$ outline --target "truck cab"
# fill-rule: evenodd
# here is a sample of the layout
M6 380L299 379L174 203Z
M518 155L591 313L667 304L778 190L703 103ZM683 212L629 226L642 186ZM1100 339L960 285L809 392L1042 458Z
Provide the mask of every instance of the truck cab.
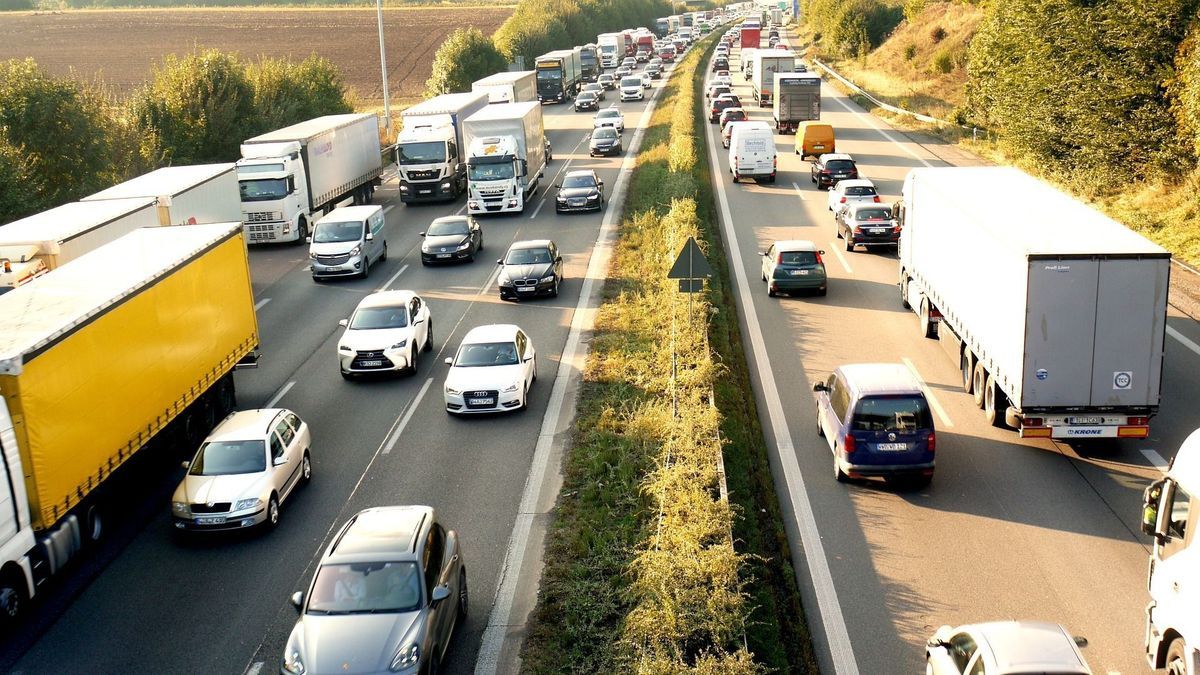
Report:
M242 146L243 158L236 163L241 200L242 222L246 224L250 241L303 241L308 235L306 214L309 201L304 163L300 159L300 144L296 142L248 144Z
M5 623L22 614L25 603L36 593L30 553L36 544L26 493L26 488L18 446L12 420L5 399L0 396L0 481L0 485L7 487L0 491L0 629Z
M454 126L448 120L442 124L406 126L397 140L396 159L400 174L400 196L403 203L436 200L453 200L466 190L467 178L466 168L461 159Z
M527 161L519 157L519 145L512 136L480 137L473 140L468 152L469 199L467 213L474 214L523 211L526 186L529 181Z
M39 247L34 245L16 245L12 246L0 246L0 295L27 283L49 271L44 261L39 255Z
M1200 509L1190 510L1191 500L1200 498L1200 428L1185 440L1164 478L1152 483L1144 492L1142 531L1152 536L1154 541L1150 557L1148 586L1150 601L1146 608L1145 650L1150 668L1164 668L1170 673L1193 675L1200 673L1200 614L1195 609L1200 606L1200 541L1195 536L1200 524Z

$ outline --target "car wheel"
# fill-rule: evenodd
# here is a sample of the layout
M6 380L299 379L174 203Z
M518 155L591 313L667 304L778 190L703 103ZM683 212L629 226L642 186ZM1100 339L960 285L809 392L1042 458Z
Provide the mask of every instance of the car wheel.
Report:
M423 349L426 353L432 351L433 347L433 323L431 317L428 321L427 337L424 346L423 344Z
M279 504L276 495L272 494L268 500L266 518L263 525L269 530L273 530L278 524L280 515L279 512Z
M361 278L365 279L369 277L370 271L370 260L369 255L364 256L363 269L361 273Z
M811 182L815 184L817 183L816 177L811 174L810 175L810 182Z
M1169 645L1166 658L1166 672L1170 675L1187 675L1186 650L1183 638L1175 638Z
M341 377L345 380L349 381L353 379L353 375L349 372L344 370L340 370Z
M767 291L767 295L772 298L776 297L777 293L775 289L770 286L770 284L768 284Z
M556 278L555 282L550 295L552 297L558 297L559 293L559 285L561 280Z
M311 480L312 474L310 454L306 451L302 459L301 474L301 479L304 484L308 484Z
M823 428L821 421L821 412L819 408L818 408L816 416L816 423L817 435L822 438L826 437L825 436L825 432Z
M823 287L818 289L817 294L818 296L823 297L827 296L827 287Z
M386 241L384 244L382 253L379 259L379 262L386 262L388 257L388 251Z
M430 266L430 262L424 259L422 259L421 262L422 265L426 267L428 267Z
M846 483L849 479L848 475L841 469L835 453L833 462L834 468L834 477L836 482L841 483Z
M531 380L536 383L538 376L537 371L537 367L536 354L532 361L531 376Z
M428 668L426 672L427 675L436 675L440 670L440 660L436 654L430 660Z
M415 344L410 347L409 363L406 370L409 375L416 375L418 368L418 364L417 357L418 351Z
M855 243L852 237L848 236L844 237L845 241L845 247L846 251L850 252L854 251Z
M522 389L522 394L521 403L518 409L521 412L525 412L528 408L528 385L524 385Z
M840 226L836 226L835 229L836 238L839 239L843 239L843 236L842 231Z

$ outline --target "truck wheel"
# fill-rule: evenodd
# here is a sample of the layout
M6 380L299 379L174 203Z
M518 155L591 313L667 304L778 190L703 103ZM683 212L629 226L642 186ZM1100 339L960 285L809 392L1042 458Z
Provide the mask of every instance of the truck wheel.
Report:
M1007 428L1006 413L1008 406L1007 397L994 381L994 377L989 374L986 384L984 411L986 419L991 426L998 428Z
M969 394L973 392L973 373L975 362L970 352L965 348L960 360L960 367L963 391Z
M923 336L929 339L936 339L938 335L938 327L936 322L932 320L928 299L923 299L920 308L920 314L919 314L922 332Z
M900 289L900 300L901 304L904 309L911 309L911 306L909 298L909 290L908 288L910 280L904 275L898 285Z
M305 217L301 216L298 221L297 228L297 235L296 245L304 245L308 236L308 224Z
M1187 675L1186 650L1183 638L1175 638L1169 645L1165 662L1166 672L1170 675Z
M973 365L972 372L972 388L973 400L978 408L984 409L984 395L989 376L981 363L977 362Z
M8 629L14 626L25 610L25 606L29 598L24 576L19 569L14 566L0 575L0 627Z

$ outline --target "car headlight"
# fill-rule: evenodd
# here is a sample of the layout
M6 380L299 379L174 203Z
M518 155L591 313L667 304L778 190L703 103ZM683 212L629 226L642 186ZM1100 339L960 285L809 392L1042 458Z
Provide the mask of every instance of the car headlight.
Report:
M514 392L518 390L518 385L515 383L505 388L501 391L505 393L510 393Z
M451 183L449 182L445 182L441 184L441 189L443 190L447 190L451 189Z
M172 502L172 511L176 514L185 516L190 515L190 508L188 504L184 502Z
M459 395L461 392L458 390L450 387L446 387L445 389L445 393L449 395Z
M551 274L540 279L540 283L550 283L555 281L555 275Z
M399 349L405 347L407 344L407 338L399 341L392 345L389 349Z
M401 647L396 653L390 665L390 670L394 671L398 671L409 668L417 664L420 660L420 646L414 643L410 643Z
M262 504L263 502L261 498L251 498L247 499L241 499L234 503L233 508L234 511L246 509L256 508Z
M302 675L306 672L305 667L298 651L293 651L284 656L282 667L284 671L297 675Z
M317 254L314 252L310 252L309 255L310 260L314 260L317 258Z
M590 201L598 200L599 199L599 195L598 194L588 195L587 199Z
M556 201L560 203L565 203L567 200L566 196L561 195L556 196Z
M362 250L361 244L356 246L350 251L348 255L352 257L358 256Z
M460 251L469 249L472 243L469 239L458 246L456 250Z

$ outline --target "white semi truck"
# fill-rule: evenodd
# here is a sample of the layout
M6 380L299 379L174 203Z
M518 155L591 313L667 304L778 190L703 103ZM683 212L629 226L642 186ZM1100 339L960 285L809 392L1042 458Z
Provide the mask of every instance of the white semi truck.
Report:
M1155 482L1145 490L1141 530L1154 538L1150 559L1148 585L1150 601L1146 608L1145 650L1149 666L1173 674L1200 675L1200 583L1200 541L1195 534L1200 525L1200 509L1190 509L1191 500L1200 500L1200 428L1187 438L1172 461L1165 477Z
M454 200L467 189L467 177L464 159L465 147L462 132L462 121L489 104L489 96L484 91L441 95L409 107L402 115L403 126L397 141L396 160L399 172L399 191L402 203Z
M488 103L512 103L534 101L538 100L536 82L536 71L527 70L525 71L511 71L496 73L481 79L472 84L472 91L488 93Z
M755 53L751 74L752 91L755 101L762 107L771 107L774 94L775 73L789 73L795 71L795 55L785 50L760 50Z
M241 145L242 158L236 163L242 203L240 220L245 224L248 243L264 243L285 241L304 242L314 221L345 199L352 197L356 205L370 202L382 171L378 120L374 114L340 114L315 118L246 140Z
M599 49L602 68L616 68L625 56L625 37L620 33L606 33L598 35L597 44Z
M1022 436L1075 440L1148 437L1149 421L1159 409L1171 253L1082 202L1012 167L915 168L905 178L898 230L900 299L918 314L924 336L938 339L962 374L962 383L993 426L1017 428ZM885 228L861 227L863 238L890 236L893 225Z
M545 138L541 103L531 102L489 105L466 119L464 125L464 141L467 145L469 186L468 213L475 214L522 212L535 191L549 159L549 150Z
M116 185L80 200L86 202L138 198L154 198L157 204L159 225L190 225L241 221L241 214L235 165L231 163L164 167Z

